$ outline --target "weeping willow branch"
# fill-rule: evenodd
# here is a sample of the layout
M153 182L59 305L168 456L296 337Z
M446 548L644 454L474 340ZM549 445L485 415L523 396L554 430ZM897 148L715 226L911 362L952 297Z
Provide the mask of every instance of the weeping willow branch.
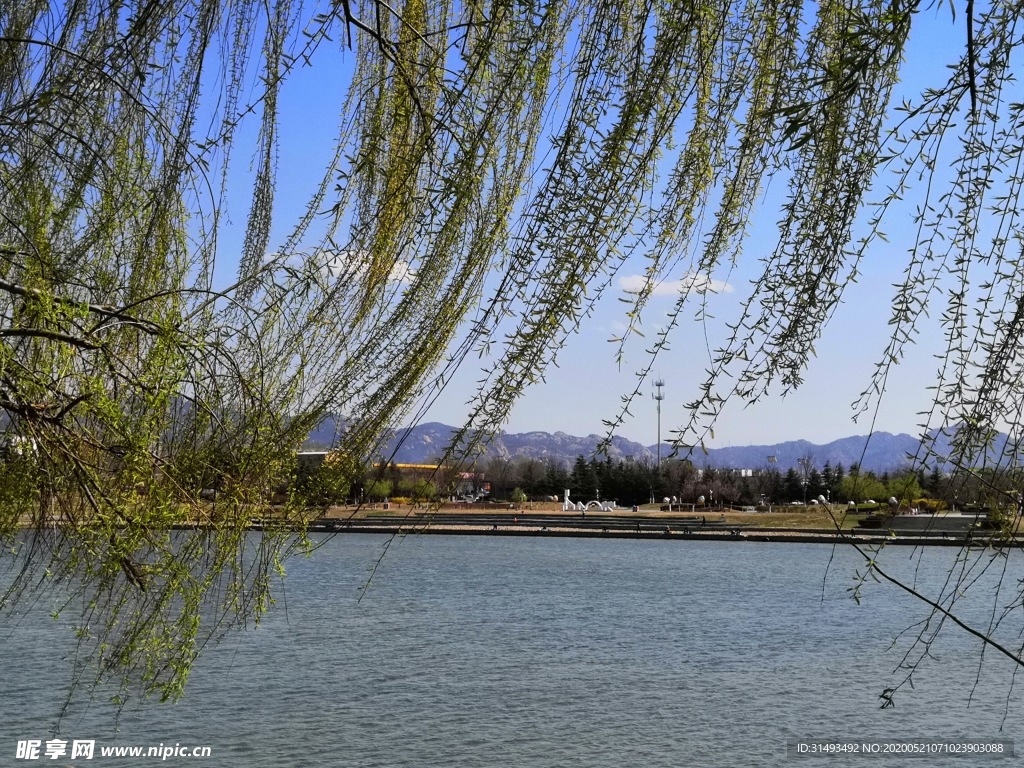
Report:
M954 460L968 467L990 454L996 426L1010 428L1010 445L997 460L1009 463L1024 443L1020 296L1024 290L1019 220L1024 104L1012 75L1021 44L1015 3L968 6L968 41L951 47L951 66L921 92L895 103L910 39L926 14L920 3L871 0L658 0L647 3L561 0L275 3L174 0L164 3L53 0L0 6L0 406L7 460L0 462L0 538L16 544L7 604L15 605L39 583L70 589L79 618L81 675L177 696L199 647L233 624L257 620L271 603L269 584L289 553L305 547L304 524L319 511L295 486L296 449L328 415L340 416L339 467L352 476L378 452L389 431L422 411L476 353L485 359L465 424L448 453L470 452L502 425L517 397L543 374L628 268L643 277L625 296L625 330L614 342L623 365L661 282L675 279L681 288L668 322L647 345L634 389L608 427L621 425L646 377L690 315L705 323L714 281L733 272L753 275L676 437L678 451L700 445L724 407L799 387L818 338L866 260L878 257L885 222L907 212L916 225L892 308L892 333L859 408L875 405L891 369L934 308L947 345L929 423L956 430ZM294 221L278 182L289 98L308 68L347 89L326 161ZM765 214L779 223L774 244L748 255L750 229ZM784 190L778 208L765 208L764 192L773 183ZM248 533L252 518L267 518L260 537ZM229 199L248 213L232 226ZM239 151L255 160L249 171L233 160ZM270 497L288 498L268 516Z

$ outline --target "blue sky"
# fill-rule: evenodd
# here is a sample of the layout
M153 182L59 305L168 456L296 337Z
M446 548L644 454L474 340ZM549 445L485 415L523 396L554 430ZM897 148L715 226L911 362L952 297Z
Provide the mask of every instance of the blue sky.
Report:
M885 349L892 285L900 276L906 234L898 221L886 228L891 243L876 243L820 342L803 387L784 399L774 396L747 408L732 402L718 422L710 446L770 443L795 439L823 442L875 428L893 432L918 432L919 412L931 403L927 387L934 383L941 338L936 329L924 335L889 379L888 390L877 413L864 412L854 424L852 404L867 385L875 362ZM617 413L621 395L634 388L634 371L644 363L645 338L632 345L620 369L614 361L615 345L608 342L622 329L622 304L615 299L632 286L643 266L627 264L593 316L567 346L543 382L526 393L514 409L506 428L510 431L563 431L575 434L603 433L602 420ZM312 70L300 70L284 93L282 128L276 236L284 236L285 224L299 213L328 156L347 80L351 53L322 61ZM684 320L675 333L671 351L660 359L654 370L666 382L662 416L663 438L686 419L685 402L693 399L715 342L722 338L722 323L734 315L756 268L758 255L774 246L776 211L766 208L744 250L746 261L732 273L714 276L718 293L708 298L714 325ZM917 94L923 82L942 82L943 56L953 57L963 45L962 17L952 22L948 7L924 12L918 17L905 75L905 94ZM426 416L426 420L456 424L463 420L480 364L470 357L460 375ZM633 418L618 431L623 436L653 444L656 434L655 405L649 394L653 387L645 384L646 397L632 406ZM674 304L671 280L652 299L644 323L648 338ZM249 204L244 185L229 200L229 214L236 224L244 222ZM237 263L231 259L231 238L225 238L217 266L222 284L229 279ZM242 169L249 164L243 149L235 160ZM950 41L948 46L936 45L938 39Z

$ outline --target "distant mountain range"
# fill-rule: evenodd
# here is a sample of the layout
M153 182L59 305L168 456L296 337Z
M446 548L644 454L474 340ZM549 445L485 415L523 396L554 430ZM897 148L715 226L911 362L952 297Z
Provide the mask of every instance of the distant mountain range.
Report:
M906 464L919 449L920 441L911 435L877 432L870 436L851 436L820 445L805 440L791 441L770 445L738 446L708 449L707 455L698 449L690 458L695 464L737 469L773 466L783 471L797 467L800 459L809 457L818 468L829 462L847 467L858 462L865 469L883 471L895 469ZM581 437L559 432L534 431L523 433L500 433L487 446L484 456L529 457L545 460L550 458L571 465L579 455L591 457L604 437L596 434ZM385 453L398 463L425 463L433 461L443 454L456 428L433 422L401 430L389 441ZM657 454L657 444L648 446L617 436L612 438L607 454L613 459L654 460ZM329 444L334 433L334 423L325 423L306 441L309 446ZM948 439L939 439L935 447L942 454L948 454ZM671 448L663 444L662 455L668 457Z

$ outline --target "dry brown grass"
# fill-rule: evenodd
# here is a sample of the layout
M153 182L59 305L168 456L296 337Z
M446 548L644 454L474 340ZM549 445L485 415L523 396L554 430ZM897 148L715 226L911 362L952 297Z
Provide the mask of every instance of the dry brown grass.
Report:
M834 524L827 511L821 507L775 507L771 513L749 512L735 512L727 510L685 507L668 512L661 512L660 505L652 506L640 507L639 515L653 519L694 515L716 521L724 518L730 524L763 528L832 529ZM478 513L482 515L536 513L553 515L562 513L561 504L552 502L537 502L518 505L513 510L506 504L496 504L489 507L446 504L441 511L445 512ZM406 505L390 504L387 512L380 503L358 509L351 507L335 507L327 515L331 518L362 518L388 515L425 514L430 512L421 507L413 509ZM845 510L836 508L836 517L846 529L853 528L864 515L845 515ZM634 516L630 508L617 510L611 514L627 517ZM566 514L574 516L579 513L572 512Z
M865 515L847 515L844 510L835 510L835 521L823 507L808 507L806 508L787 509L781 512L774 511L770 513L725 513L726 520L731 523L742 524L765 528L807 528L834 529L837 521L845 530L856 527L857 523Z

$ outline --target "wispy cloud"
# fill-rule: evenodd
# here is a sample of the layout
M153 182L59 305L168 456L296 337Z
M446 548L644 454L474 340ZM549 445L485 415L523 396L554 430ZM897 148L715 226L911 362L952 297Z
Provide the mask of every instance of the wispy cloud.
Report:
M731 293L734 289L732 285L724 281L712 279L705 275L690 274L676 280L666 280L655 284L651 292L651 296L676 296L686 288L698 293ZM631 294L637 294L643 289L646 283L645 276L638 274L621 276L618 282L621 289L625 292Z
M333 252L327 251L320 252L326 260L326 268L329 275L335 277L346 275L359 279L365 278L371 259L368 251L348 251L342 250ZM408 262L398 259L392 266L387 281L406 285L412 282L416 277L416 273Z

